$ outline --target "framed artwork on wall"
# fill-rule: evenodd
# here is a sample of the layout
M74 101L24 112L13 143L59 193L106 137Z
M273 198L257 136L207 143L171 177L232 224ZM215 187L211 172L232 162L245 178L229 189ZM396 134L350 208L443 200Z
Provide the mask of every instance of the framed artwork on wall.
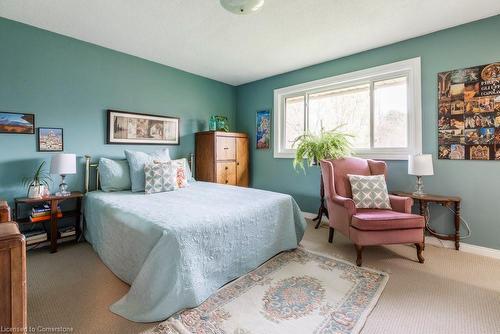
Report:
M163 116L111 110L107 110L107 144L140 144L163 145L180 145L179 130L179 125L180 119L176 117Z
M48 128L40 127L38 131L37 150L40 152L60 152L64 150L63 132L63 128Z
M22 113L6 112L0 112L0 133L25 134L35 134L35 115L33 114Z
M258 111L256 117L256 149L270 149L271 129L270 110L264 110L262 111Z
M438 159L465 160L500 160L500 62L438 73Z

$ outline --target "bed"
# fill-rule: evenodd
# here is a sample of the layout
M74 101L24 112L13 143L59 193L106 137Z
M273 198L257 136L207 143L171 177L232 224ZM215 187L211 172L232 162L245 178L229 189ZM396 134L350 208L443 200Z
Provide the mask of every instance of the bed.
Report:
M148 195L129 191L113 192L91 191L86 194L84 211L86 224L85 237L109 269L122 280L131 285L129 292L110 307L111 311L127 319L138 322L150 322L163 320L182 309L197 306L226 283L252 270L281 251L296 248L304 233L305 221L296 203L291 196L267 191L201 182L192 182L188 187L174 191Z

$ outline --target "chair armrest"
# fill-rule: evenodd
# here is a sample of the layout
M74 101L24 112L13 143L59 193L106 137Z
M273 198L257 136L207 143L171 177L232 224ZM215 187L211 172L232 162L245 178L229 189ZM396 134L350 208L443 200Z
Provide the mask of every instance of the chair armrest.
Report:
M405 197L393 195L389 195L390 203L393 210L398 212L405 213L411 213L411 209L413 204L413 200L409 197Z
M331 199L334 203L345 208L347 210L348 214L352 216L352 215L356 214L356 207L354 201L350 198L343 197L338 195L334 195Z

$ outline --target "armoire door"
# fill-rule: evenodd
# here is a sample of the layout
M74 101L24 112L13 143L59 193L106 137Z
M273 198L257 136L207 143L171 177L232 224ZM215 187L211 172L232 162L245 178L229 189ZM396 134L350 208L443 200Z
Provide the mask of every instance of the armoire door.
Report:
M233 137L217 136L217 160L235 160L236 154L235 152L236 150L235 138Z
M236 140L236 185L244 187L248 187L249 183L249 175L248 171L249 157L249 146L248 148L249 143L247 137L237 137Z

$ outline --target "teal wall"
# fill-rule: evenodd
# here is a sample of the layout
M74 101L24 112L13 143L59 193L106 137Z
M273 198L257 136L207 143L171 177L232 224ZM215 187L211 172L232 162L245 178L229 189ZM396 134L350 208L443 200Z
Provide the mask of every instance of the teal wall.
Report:
M184 156L194 150L194 132L207 129L207 118L212 114L227 115L232 122L231 127L248 133L255 139L255 111L268 108L272 110L274 89L419 56L422 60L423 147L425 153L437 154L436 73L446 70L500 61L500 45L497 41L500 30L500 15L480 21L269 78L234 88L228 85L114 51L0 18L0 111L36 113L36 126L64 127L65 151L83 155L122 157L124 148L152 151L159 146L126 146L105 144L105 110L109 108L181 117L181 146L169 146L174 157ZM435 176L425 178L426 190L433 193L457 194L463 197L463 215L471 225L473 236L465 242L500 249L500 219L496 213L500 191L500 163L494 162L435 160ZM294 172L289 159L273 159L271 150L259 150L251 149L251 179L253 187L291 193L304 211L316 211L318 202L319 173L317 169L309 169L306 175ZM36 152L36 135L0 134L0 197L10 199L25 194L20 184L23 176L28 176L41 160L50 160L51 153ZM402 161L389 161L389 189L412 189L414 180L406 174L407 163ZM432 219L438 230L447 231L452 219L448 211L438 208L432 208ZM81 167L78 175L68 177L73 188L81 188L83 175Z
M236 107L234 87L152 62L18 23L0 18L0 111L35 113L37 127L64 127L64 138L65 152L83 155L123 157L123 150L127 148L148 151L160 148L162 146L138 145L105 145L106 108L180 117L181 146L169 146L172 157L183 157L194 151L194 132L207 129L207 120L211 114L227 115L234 125L234 114ZM0 134L0 198L7 198L10 202L14 196L25 195L25 190L20 187L22 176L29 176L41 160L50 161L51 153L36 152L36 135ZM83 172L81 164L79 175L68 176L68 181L74 189L83 187ZM53 176L54 183L58 185L59 177Z
M490 18L376 49L243 85L237 88L237 116L236 123L238 130L247 132L255 139L255 113L259 110L273 108L273 90L283 87L416 57L421 57L422 67L423 152L434 154L435 176L424 178L427 192L440 194L459 195L463 198L462 210L463 216L470 224L472 229L472 237L463 242L500 249L500 216L498 212L500 193L500 162L490 161L453 161L437 160L437 72L500 61L500 43L498 43L500 30L500 15ZM309 169L306 175L293 171L291 159L274 159L271 150L257 150L253 148L251 152L251 178L253 187L293 194L303 211L315 212L318 206L319 173L317 168ZM389 161L389 174L388 185L390 190L411 190L415 179L407 175L407 161ZM447 231L452 223L450 212L442 208L432 207L432 223L439 231ZM325 47L336 47L326 44Z

